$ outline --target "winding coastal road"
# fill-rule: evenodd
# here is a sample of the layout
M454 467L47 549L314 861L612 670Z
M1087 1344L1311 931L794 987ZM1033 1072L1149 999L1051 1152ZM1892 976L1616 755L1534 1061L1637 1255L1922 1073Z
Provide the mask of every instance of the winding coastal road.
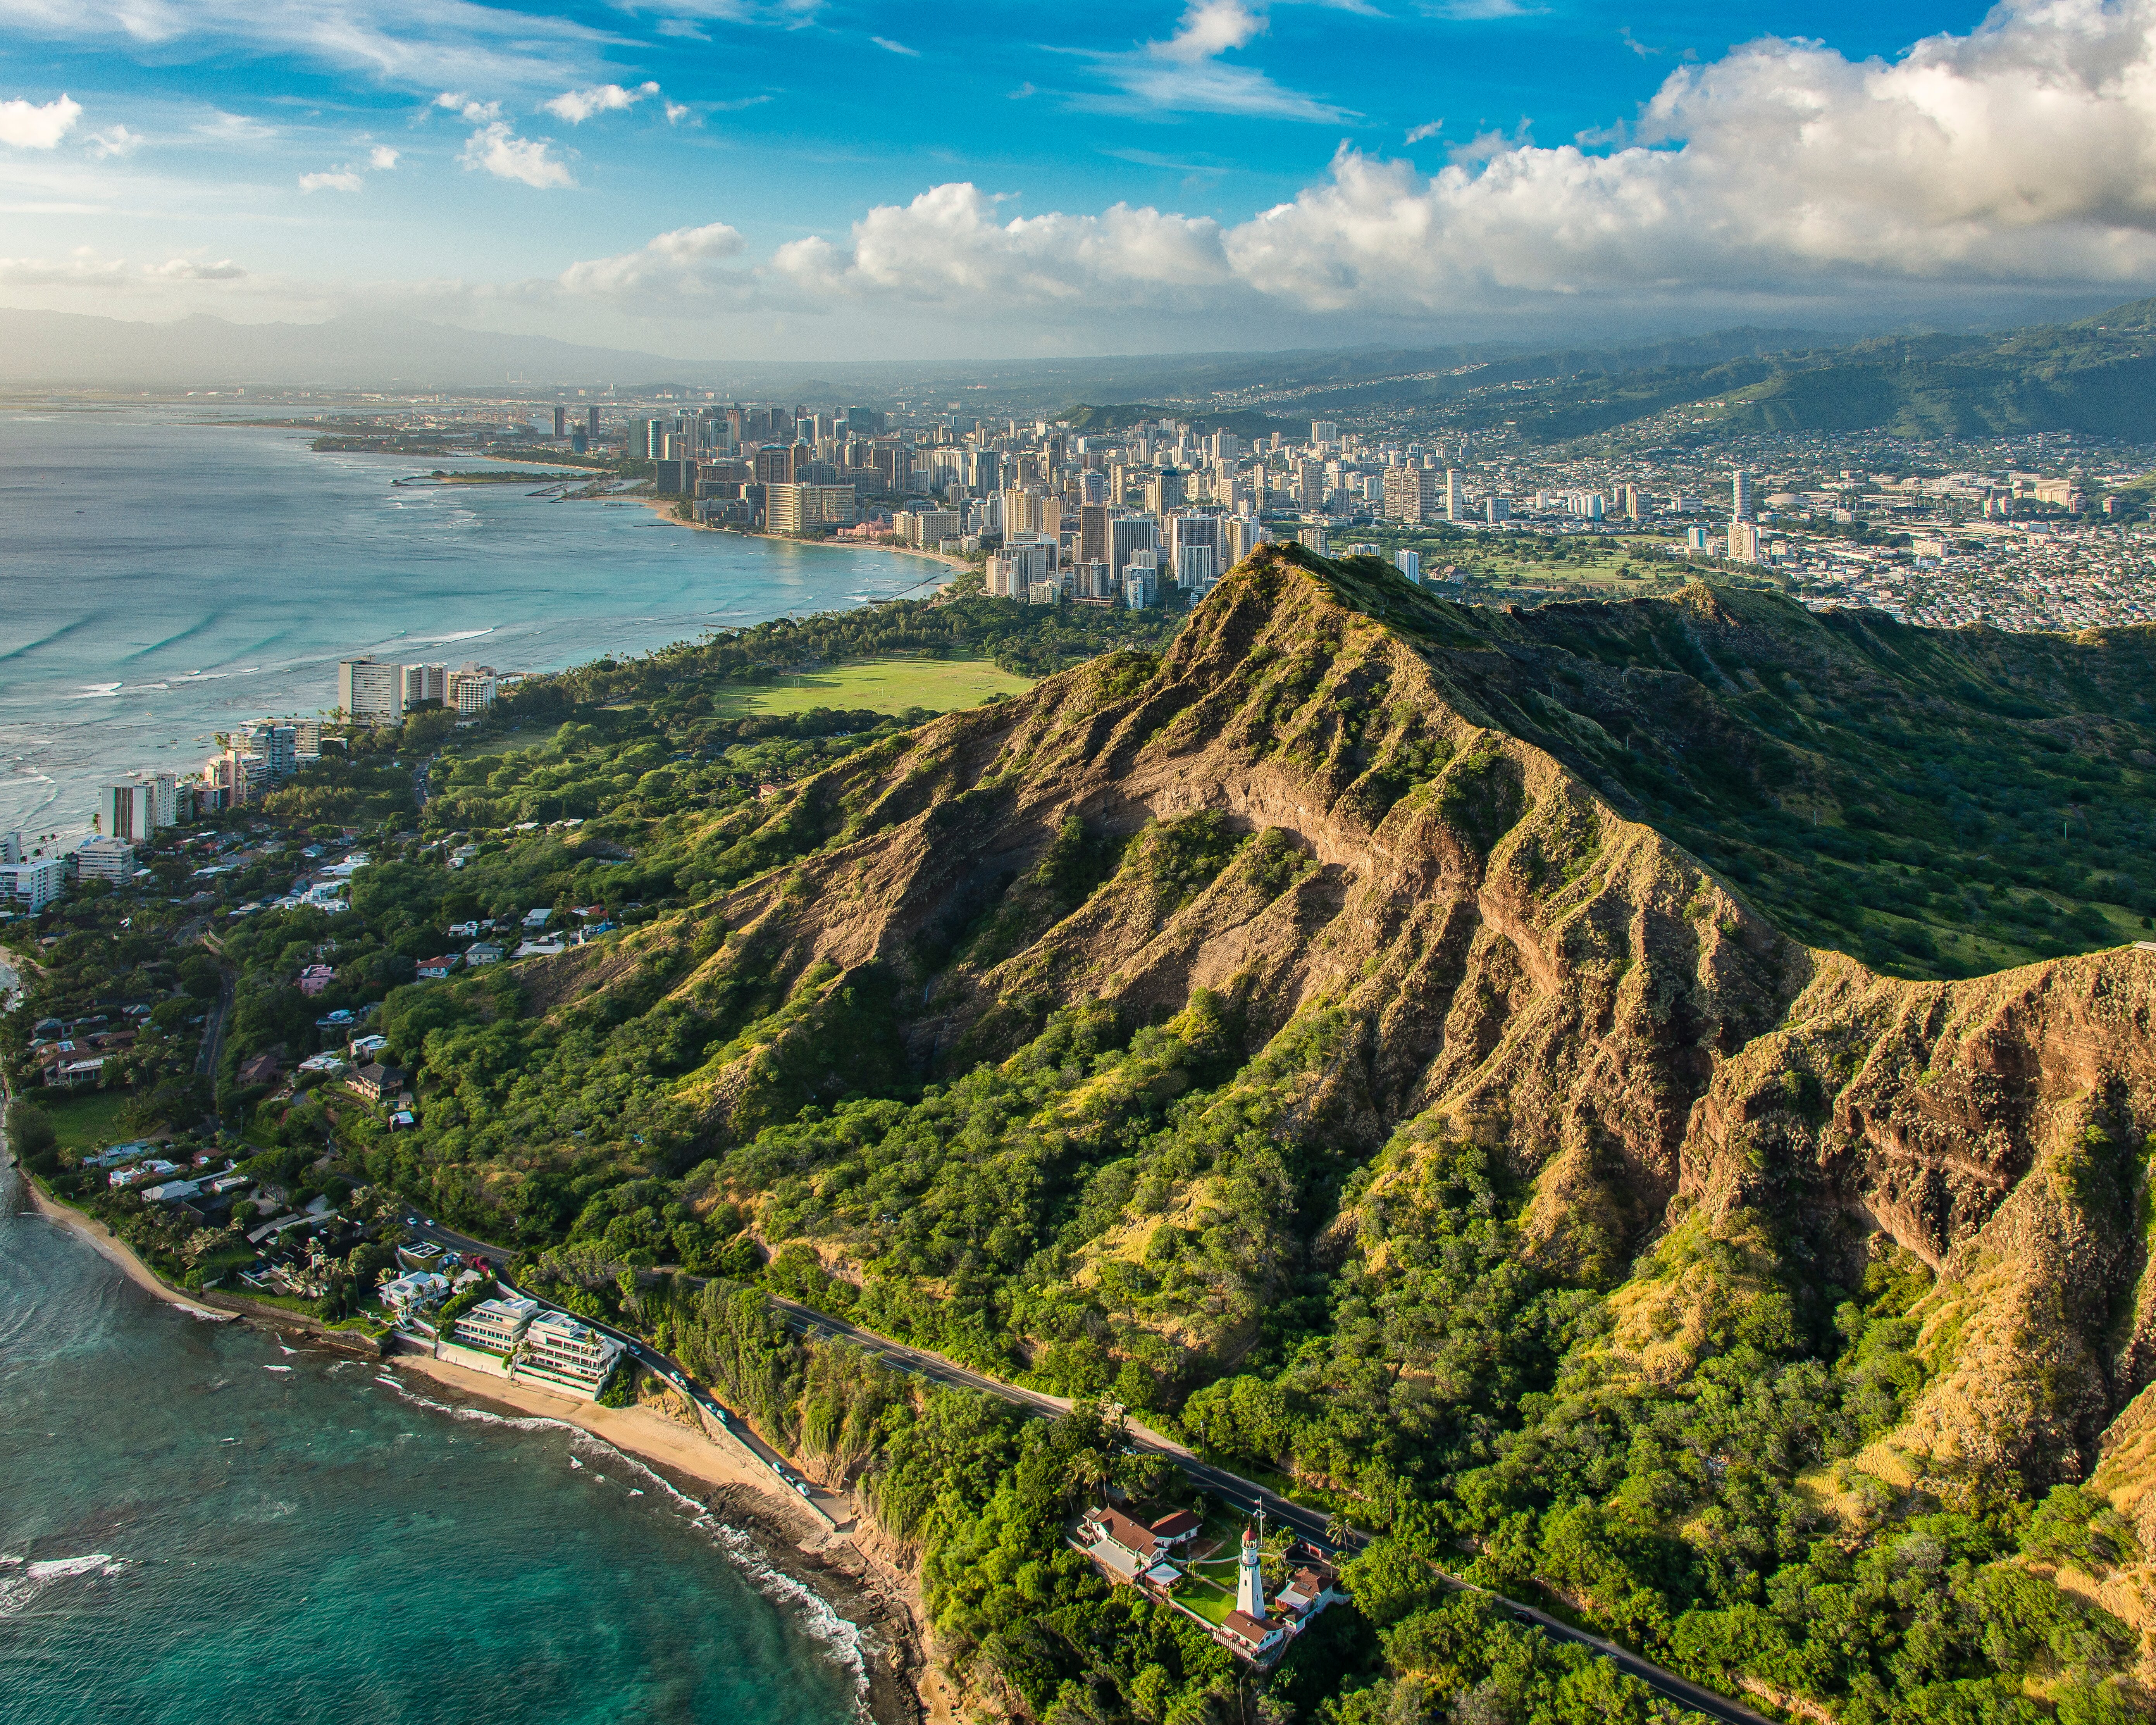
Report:
M767 1297L788 1326L798 1332L848 1342L899 1369L935 1383L992 1394L1038 1417L1051 1418L1070 1410L1070 1399L1012 1385L932 1353L900 1343L767 1291ZM1727 1725L1770 1725L1763 1717L1606 1640L1576 1628L1543 1610L1438 1570L1439 1578L1454 1588L1491 1594L1518 1623L1532 1625L1551 1638L1581 1645L1610 1661L1666 1699ZM1250 1512L1262 1506L1266 1520L1289 1527L1317 1545L1332 1547L1324 1516L1194 1455L1188 1447L1137 1422L1127 1423L1133 1445L1168 1456L1194 1483L1219 1501ZM799 1491L803 1489L781 1459L751 1432L747 1423L722 1408L685 1368L624 1330L587 1317L584 1321L624 1342L634 1358L675 1385ZM414 1212L405 1219L412 1233L468 1255L480 1254L505 1266L515 1254L438 1225ZM1351 1548L1365 1542L1351 1530L1345 1542Z

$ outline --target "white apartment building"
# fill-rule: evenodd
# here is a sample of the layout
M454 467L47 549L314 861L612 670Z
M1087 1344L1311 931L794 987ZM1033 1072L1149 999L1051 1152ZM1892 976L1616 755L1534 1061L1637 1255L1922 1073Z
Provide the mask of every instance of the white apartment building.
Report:
M34 913L59 896L64 885L64 862L59 857L18 859L0 864L0 898Z
M765 488L765 526L773 533L797 533L852 526L856 521L858 495L853 485L771 484Z
M490 1298L482 1301L459 1318L454 1327L453 1339L506 1356L513 1355L541 1309L536 1301L525 1296L511 1298Z
M623 1343L583 1324L567 1312L547 1311L528 1321L521 1350L512 1368L513 1375L567 1389L588 1399L594 1397L613 1372L623 1350Z
M131 880L136 867L136 846L129 839L100 834L85 840L74 854L79 880L102 879L119 885Z
M339 663L337 703L350 724L374 726L401 725L403 716L404 681L402 667L366 657Z
M484 711L493 704L499 693L499 682L492 668L468 662L449 678L447 704L461 715Z

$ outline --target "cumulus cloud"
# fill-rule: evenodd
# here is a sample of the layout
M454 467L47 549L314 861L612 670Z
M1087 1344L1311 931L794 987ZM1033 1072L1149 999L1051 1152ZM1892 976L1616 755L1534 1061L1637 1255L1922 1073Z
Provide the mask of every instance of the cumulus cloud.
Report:
M49 150L54 148L76 124L83 111L82 106L64 94L41 105L19 98L0 100L0 145L30 149Z
M89 134L85 140L85 146L94 160L105 160L131 156L144 141L122 123Z
M1241 3L1241 0L1200 0L1185 12L1174 36L1166 42L1150 44L1152 52L1160 57L1187 63L1213 58L1230 49L1240 48L1266 28L1265 19Z
M369 155L369 167L374 170L385 172L395 169L400 159L400 152L393 146L377 145L372 147Z
M1129 310L1270 310L1425 321L1464 312L1527 313L1594 301L1649 305L1966 287L2113 285L2128 290L2156 280L2156 0L2028 0L1999 8L1974 33L1926 38L1898 59L1851 60L1817 43L1766 39L1671 75L1609 148L1484 136L1437 174L1342 145L1325 175L1292 200L1232 225L1119 205L1104 213L1006 218L973 185L946 185L860 218L844 243L807 239L779 249L766 268L830 300L898 300L984 316L1109 302ZM1178 37L1197 46L1232 39L1250 15L1229 1L1204 16L1194 8Z
M464 91L445 91L435 97L433 106L453 112L466 121L476 125L485 125L498 119L502 112L499 101L480 101Z
M660 85L648 81L632 90L611 83L567 91L541 104L541 109L575 125L603 112L629 110L639 100L660 94Z
M548 141L519 137L508 121L496 121L472 133L460 153L459 161L466 170L481 170L498 178L517 181L538 189L568 187L577 183L567 165L552 154Z
M665 103L665 116L669 125L676 125L691 117L691 110L689 106L670 100Z
M746 254L746 243L737 229L721 222L661 233L637 251L572 264L554 282L560 290L576 298L610 301L636 311L670 315L749 303L757 297L757 285L747 271L719 267Z
M301 174L297 182L303 192L312 193L320 190L331 190L346 193L358 193L362 189L363 179L362 174L346 167L340 167L330 170Z

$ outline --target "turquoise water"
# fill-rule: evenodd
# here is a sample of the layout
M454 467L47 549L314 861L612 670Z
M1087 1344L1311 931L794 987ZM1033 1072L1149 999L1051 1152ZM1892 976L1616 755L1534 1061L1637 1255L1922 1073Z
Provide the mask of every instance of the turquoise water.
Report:
M697 637L703 630L914 591L941 566L880 551L821 548L688 531L635 504L571 503L528 495L525 486L395 487L434 464L409 458L313 453L303 432L214 424L173 410L48 408L0 413L0 831L86 833L98 784L133 769L198 770L216 732L268 713L316 713L334 704L336 660L367 652L408 661L476 660L502 670L542 670Z
M548 1422L495 1418L378 1380L377 1366L285 1343L245 1324L208 1322L148 1298L83 1243L33 1214L13 1214L15 1173L0 1180L0 1719L49 1725L220 1725L257 1720L375 1725L695 1721L734 1725L835 1725L860 1719L861 1652L853 1630L795 1583L769 1572L748 1543L617 1451Z

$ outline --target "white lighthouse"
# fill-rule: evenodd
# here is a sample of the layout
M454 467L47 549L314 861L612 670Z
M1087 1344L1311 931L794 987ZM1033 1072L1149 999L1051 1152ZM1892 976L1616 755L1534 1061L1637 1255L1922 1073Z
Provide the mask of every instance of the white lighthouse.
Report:
M1260 1543L1254 1527L1246 1527L1241 1543L1236 1596L1236 1609L1262 1623L1265 1618L1265 1609L1263 1598Z

